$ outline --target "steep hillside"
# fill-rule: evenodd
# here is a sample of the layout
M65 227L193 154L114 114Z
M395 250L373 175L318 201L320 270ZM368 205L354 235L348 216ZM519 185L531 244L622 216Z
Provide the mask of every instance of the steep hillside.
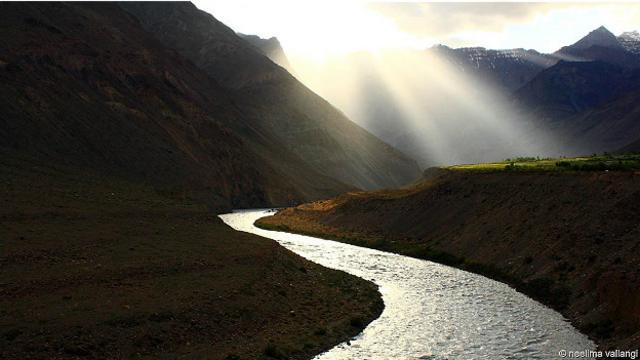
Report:
M387 250L446 263L490 276L513 285L518 289L561 311L580 329L590 335L603 347L634 349L640 345L640 295L637 290L640 285L640 227L637 221L640 215L640 177L637 172L571 171L537 171L533 172L434 170L421 182L412 187L391 191L349 193L334 199L290 208L258 221L259 226L323 236L345 242Z
M571 136L576 139L578 139L587 153L597 152L603 149L606 151L614 151L618 150L640 152L640 146L629 145L640 137L640 101L640 90L635 90L627 93L601 105L595 109L585 111L570 121L575 123L575 128Z
M239 36L248 42L259 50L270 59L275 63L279 65L288 71L288 72L293 73L293 70L285 53L281 46L279 41L276 37L272 37L267 39L260 38L259 36L253 35L242 34L238 33Z
M628 73L618 66L603 62L596 61L588 62L574 62L560 61L559 63L543 71L516 92L514 96L516 100L529 111L533 112L539 117L549 117L556 119L595 107L616 96L628 83L627 79Z
M623 153L627 152L631 152L635 153L636 152L640 152L640 138L636 138L636 139L619 149L618 151Z
M561 62L543 71L515 93L513 99L523 113L528 115L539 126L550 129L579 153L586 154L617 150L640 136L640 128L637 123L638 108L637 103L640 87L640 71L622 68L618 66L600 61L580 62Z
M137 17L145 28L152 33L164 44L188 58L231 92L233 100L255 133L246 135L248 139L263 139L274 145L292 152L315 170L349 185L369 189L402 185L416 178L420 174L415 162L353 123L340 112L300 83L290 74L263 55L257 49L210 15L199 10L191 3L166 3L119 3L122 7ZM274 168L279 163L278 159L268 159Z
M251 206L282 204L339 193L353 187L327 177L272 140L264 138L252 128L242 111L226 90L199 69L174 51L166 48L140 27L137 20L113 4L19 3L3 3L0 16L3 25L0 29L0 107L3 115L0 119L0 146L36 155L43 159L88 167L127 178L145 181L176 192L188 190L214 207Z

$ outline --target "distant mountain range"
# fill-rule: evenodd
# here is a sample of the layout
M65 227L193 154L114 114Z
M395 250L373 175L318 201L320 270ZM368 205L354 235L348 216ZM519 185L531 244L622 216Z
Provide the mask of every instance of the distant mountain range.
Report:
M439 45L426 50L441 57L460 69L460 71L479 77L479 80L486 81L507 91L513 91L524 85L542 70L553 65L557 62L557 58L551 55L543 54L533 50L518 49L498 50L487 49L482 47L473 47L453 49L443 45Z
M366 189L399 186L419 176L419 169L414 161L359 127L222 23L189 3L2 3L0 37L0 149L31 154L48 161L67 163L147 182L177 193L186 191L215 206L239 207L281 205L324 197L357 188Z
M387 82L376 73L375 59L362 54L353 55L346 60L354 63L361 77L356 81L364 84L357 93L361 106L354 106L340 96L325 95L360 124L391 144L417 159L424 166L442 163L488 161L520 155L570 155L619 150L640 137L636 124L640 101L632 101L638 88L638 69L640 65L640 35L636 32L626 32L617 37L604 27L599 27L575 43L548 54L522 49L495 50L478 47L454 48L438 45L423 51L414 52L413 57L423 59L405 66L415 69L413 76L398 88L413 89L407 94L413 98L408 104L405 94L400 95L390 90ZM386 75L386 79L407 76L402 68L397 74ZM501 132L506 124L512 125L515 129ZM346 73L335 76L341 79L351 74ZM442 154L434 153L438 148L443 149ZM402 62L402 54L396 57ZM457 87L458 95L451 87Z
M587 153L619 150L640 137L640 99L638 91L640 87L640 35L636 32L626 32L617 37L604 27L599 27L572 45L566 46L552 54L541 55L530 61L542 65L537 72L524 84L513 91L514 100L522 112L540 126L558 135L560 139L577 153ZM513 61L507 67L494 60L498 73L514 73L532 67ZM509 66L514 67L519 70L512 70Z
M629 32L616 37L604 27L600 27L572 45L564 47L554 54L562 59L570 59L571 61L560 60L556 65L542 71L533 79L514 94L515 98L538 123L561 135L564 141L573 145L579 153L592 152L616 151L640 137L637 114L640 110L637 94L640 89L640 55L633 51L640 45L640 41Z

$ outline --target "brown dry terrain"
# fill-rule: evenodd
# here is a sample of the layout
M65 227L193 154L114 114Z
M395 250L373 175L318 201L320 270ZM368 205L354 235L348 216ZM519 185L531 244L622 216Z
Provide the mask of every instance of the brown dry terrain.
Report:
M204 206L186 197L156 191L152 187L101 176L75 168L51 166L3 151L0 163L0 359L46 358L130 358L135 357L237 359L275 358L307 358L356 334L380 313L383 305L375 285L344 273L324 268L303 259L270 240L232 230Z
M640 346L640 207L640 172L568 171L461 171L439 170L413 186L398 190L348 193L331 200L311 203L287 209L257 222L262 227L309 234L440 262L483 274L510 284L519 290L560 311L578 328L588 334L602 347L633 348Z

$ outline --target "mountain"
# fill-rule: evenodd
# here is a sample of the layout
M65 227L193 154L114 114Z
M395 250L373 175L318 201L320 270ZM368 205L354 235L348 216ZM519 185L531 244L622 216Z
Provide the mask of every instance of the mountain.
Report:
M559 63L541 72L515 93L515 98L524 106L539 117L560 117L577 113L596 106L612 98L625 80L625 73L623 69L615 65L599 61L585 62L574 62L560 61Z
M623 47L626 50L636 55L640 55L640 33L637 31L631 31L629 32L625 32L618 36L617 38L619 42Z
M616 37L603 26L591 32L574 44L561 49L553 55L564 60L542 71L516 92L513 97L520 110L539 127L544 128L553 133L576 154L600 153L604 151L632 150L633 146L624 147L640 137L640 127L637 120L640 113L640 108L637 104L640 97L640 57L638 53L638 32L628 32Z
M487 49L482 47L452 48L443 45L439 45L426 50L435 53L443 59L458 67L460 71L476 76L480 80L497 86L508 92L514 91L525 84L541 71L553 65L558 61L555 57L532 50L518 49L497 50Z
M640 138L636 138L635 140L628 144L618 150L620 152L640 152Z
M635 137L640 136L640 128L636 120L640 107L636 105L640 92L640 71L627 69L601 61L579 62L561 62L543 71L514 94L514 101L524 114L538 125L558 135L565 144L569 144L575 154L583 154L616 150L632 141Z
M238 33L238 35L245 40L258 49L262 53L274 62L282 67L288 71L288 72L293 73L292 68L284 51L281 46L280 42L276 37L272 37L268 39L263 39L258 36L254 35L249 35Z
M553 55L572 61L563 60L542 71L516 92L513 97L515 103L523 113L539 126L548 129L559 136L565 144L570 144L576 153L588 153L608 151L614 151L628 144L640 135L640 128L635 120L640 109L636 106L640 87L639 56L627 50L633 48L633 33L626 33L617 38L604 27L600 27L572 45L564 47Z
M572 45L566 46L554 53L558 58L569 61L603 61L623 67L635 68L640 66L640 57L633 53L629 52L611 32L603 26L592 31L584 37Z
M585 149L584 153L621 150L626 152L631 151L636 152L640 151L639 141L640 137L640 104L640 90L637 86L635 90L627 92L608 101L594 109L590 109L568 120L574 124L571 136L582 143L581 147ZM636 76L635 81L640 81L640 77Z
M322 110L324 117L315 115L316 122L297 149L283 142L280 136L255 123L258 117L268 123L280 121L272 114L243 104L241 96L234 94L227 85L263 81L254 71L251 75L234 66L225 66L217 80L174 50L167 47L142 27L138 20L113 3L68 4L64 3L3 3L1 15L0 50L0 148L35 155L42 159L95 169L106 173L153 184L172 193L186 193L199 198L216 208L281 205L306 199L323 197L358 187L391 186L411 179L418 171L415 163L353 124L320 98L314 96L315 106L309 109L302 102L283 132L292 136L303 129L295 127L297 120L301 124ZM235 44L247 55L239 59L225 59L224 63L258 70L288 79L293 78L221 24L207 33L213 39L222 39L216 45ZM340 173L344 182L331 176ZM333 136L341 130L342 137Z
M598 46L610 48L615 49L623 49L622 45L619 42L615 35L609 31L606 27L600 25L600 27L590 32L585 36L575 43L569 46L564 47L563 49L570 50L574 50L587 49L593 46Z
M0 147L35 154L41 158L89 167L135 179L150 181L167 188L183 186L208 194L208 202L218 205L222 202L238 205L266 203L269 196L262 181L253 178L272 173L227 125L236 121L241 115L225 95L225 91L197 68L176 53L163 47L138 25L137 21L113 4L73 5L60 3L34 4L4 3L2 7L1 58L0 108L3 115L0 119Z
M175 50L195 64L225 88L236 106L240 109L254 133L247 135L253 142L262 139L272 146L291 152L318 172L346 184L364 189L398 186L413 180L420 171L415 162L355 124L330 104L303 85L284 69L271 61L254 47L212 16L199 10L192 3L150 2L124 2L119 5L136 17L145 29L151 33L166 46ZM274 166L282 166L282 160L275 158L270 161Z

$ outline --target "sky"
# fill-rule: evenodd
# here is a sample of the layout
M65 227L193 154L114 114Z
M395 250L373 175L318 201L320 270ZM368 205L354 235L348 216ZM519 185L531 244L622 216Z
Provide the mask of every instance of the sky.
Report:
M579 39L590 31L602 25L617 35L621 32L640 29L640 2L608 3L488 3L484 2L464 3L442 3L338 1L244 0L195 0L195 4L238 32L258 35L266 38L274 36L278 38L288 56L294 59L300 57L309 60L321 60L334 55L343 55L350 52L406 48L421 49L437 44L444 44L452 47L477 46L500 49L521 47L546 52L552 52Z

